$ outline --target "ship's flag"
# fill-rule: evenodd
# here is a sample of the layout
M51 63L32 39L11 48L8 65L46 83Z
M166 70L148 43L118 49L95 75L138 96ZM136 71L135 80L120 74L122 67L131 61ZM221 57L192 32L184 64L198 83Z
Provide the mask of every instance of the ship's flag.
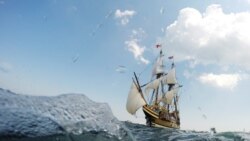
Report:
M173 59L175 57L173 56L169 56L168 59Z
M161 47L161 45L159 44L157 44L156 47L157 48Z

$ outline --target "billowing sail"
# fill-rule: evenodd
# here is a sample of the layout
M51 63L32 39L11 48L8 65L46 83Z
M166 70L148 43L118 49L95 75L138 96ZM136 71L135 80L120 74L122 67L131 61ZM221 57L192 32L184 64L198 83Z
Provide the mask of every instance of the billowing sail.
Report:
M166 92L164 96L161 100L162 101L167 104L171 104L174 97L174 96L178 94L179 88L180 87L177 87L173 89L167 92Z
M160 83L160 79L156 79L146 85L145 88L145 93L147 97L149 95L149 91L152 89L157 89L159 87Z
M135 114L137 110L141 107L146 104L144 100L136 87L136 86L133 82L128 96L127 101L126 107L128 112L133 115L134 114Z
M162 77L162 80L164 84L176 84L177 83L176 76L175 68L172 68L168 73L166 76Z
M166 93L164 99L163 97L163 101L167 104L171 104L173 99L175 95L175 94L174 90L170 90L172 91L169 91Z
M155 62L152 74L153 76L160 73L164 73L164 68L163 59L163 55L160 55L157 59L157 61Z

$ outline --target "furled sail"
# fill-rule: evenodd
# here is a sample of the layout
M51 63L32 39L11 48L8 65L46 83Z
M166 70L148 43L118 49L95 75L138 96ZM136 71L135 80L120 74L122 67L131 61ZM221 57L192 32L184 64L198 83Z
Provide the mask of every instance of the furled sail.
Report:
M145 88L145 95L148 96L149 95L149 91L152 89L157 89L159 87L160 83L160 79L156 79L146 85Z
M133 115L134 114L135 114L137 110L141 107L146 104L144 100L136 87L137 86L133 83L135 82L133 82L128 96L127 101L126 107L128 112Z
M176 76L175 68L172 68L168 73L168 74L162 77L162 80L164 84L176 84L177 83Z

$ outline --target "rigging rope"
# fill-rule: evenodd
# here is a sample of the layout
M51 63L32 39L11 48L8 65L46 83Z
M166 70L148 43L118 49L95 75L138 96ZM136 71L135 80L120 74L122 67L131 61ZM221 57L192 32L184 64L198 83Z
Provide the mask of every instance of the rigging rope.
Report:
M138 74L138 79L142 73L144 73L148 68L149 70L149 66L150 68L154 63L155 61L156 63L157 58L158 57L156 57L153 62L148 65Z

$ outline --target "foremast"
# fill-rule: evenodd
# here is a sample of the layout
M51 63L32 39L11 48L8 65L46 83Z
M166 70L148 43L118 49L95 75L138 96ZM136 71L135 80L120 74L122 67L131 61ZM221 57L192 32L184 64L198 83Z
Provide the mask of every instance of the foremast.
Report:
M143 93L139 82L138 79L137 75L134 72L135 80L133 77L132 80L133 80L132 83L129 93L127 100L126 108L129 113L133 115L137 112L136 111L147 103L143 95Z

